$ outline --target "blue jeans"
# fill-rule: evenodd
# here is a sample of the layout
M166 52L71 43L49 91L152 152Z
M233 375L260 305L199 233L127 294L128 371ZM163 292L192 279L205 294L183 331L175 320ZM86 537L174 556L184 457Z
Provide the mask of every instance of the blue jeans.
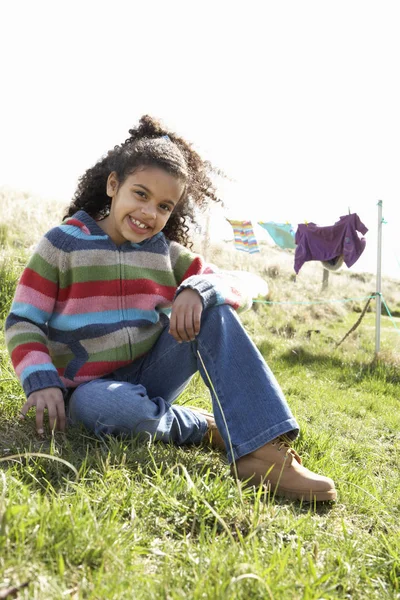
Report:
M255 450L283 433L294 439L299 431L299 427L289 408L277 381L258 350L247 334L233 309L225 304L203 311L200 333L193 342L177 343L168 332L168 325L163 331L153 348L144 356L131 364L116 371L106 378L91 381L76 388L69 401L69 415L72 423L82 423L99 437L109 434L139 436L177 444L200 444L207 430L207 423L204 417L182 406L172 404L186 386L193 374L199 371L211 394L215 420L227 448L228 460L231 462ZM198 356L199 351L223 410L228 432L220 409ZM230 442L233 449L233 457L230 450Z

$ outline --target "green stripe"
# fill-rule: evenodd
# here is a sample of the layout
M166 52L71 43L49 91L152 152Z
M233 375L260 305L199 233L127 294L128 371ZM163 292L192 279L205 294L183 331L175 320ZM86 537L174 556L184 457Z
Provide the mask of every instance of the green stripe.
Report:
M91 355L88 362L99 362L112 360L113 361L122 361L129 360L131 355L130 350L130 345L129 343L116 348L107 349L96 353Z
M172 272L168 272L160 270L146 268L140 267L132 267L124 267L124 279L147 279L153 282L168 286L177 286Z
M90 356L89 362L99 362L112 360L113 361L121 361L128 360L131 356L131 350L134 357L144 354L147 351L152 347L160 335L161 331L158 331L147 339L132 345L126 344L117 348L113 348L95 353Z
M52 358L52 362L56 368L66 368L67 366L75 357L72 353L67 354L57 355L52 355L51 358Z
M169 286L177 286L173 274L169 272L153 269L123 265L122 270L122 274L119 268L114 265L112 266L92 266L76 267L67 271L60 273L60 287L65 288L74 283L88 282L93 281L109 281L123 278L124 280L131 279L148 279L156 283Z
M138 344L135 344L133 348L132 349L132 360L135 360L137 357L145 355L153 346L156 340L159 336L161 332L162 331L158 332L157 336L152 336L155 338L153 342L151 338L142 342Z
M116 348L112 348L91 354L86 364L91 363L109 361L126 361L131 359L131 347L129 343ZM154 344L161 333L161 329L147 339L137 343L132 346L132 360L138 356L145 354ZM66 368L67 366L75 357L72 353L68 354L58 355L52 357L53 364L58 368Z
M174 273L178 284L181 282L186 272L192 263L195 257L194 258L193 254L186 253L180 255L178 259L174 268Z
M58 283L58 269L52 266L44 259L38 254L34 254L28 264L28 267L36 272L41 276L54 283Z
M22 333L18 334L11 338L7 346L10 353L19 345L34 342L38 342L46 345L46 338L42 335L35 333Z

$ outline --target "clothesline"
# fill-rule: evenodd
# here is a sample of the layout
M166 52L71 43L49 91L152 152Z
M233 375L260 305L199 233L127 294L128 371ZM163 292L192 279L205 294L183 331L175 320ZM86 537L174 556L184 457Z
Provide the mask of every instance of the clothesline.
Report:
M341 217L333 226L321 227L312 222L298 225L296 233L290 223L279 223L258 221L259 225L267 231L277 245L283 249L287 248L295 249L294 269L297 275L305 262L313 260L321 261L326 269L336 270L344 261L347 267L351 267L359 258L365 249L366 240L358 234L366 235L368 228L364 225L356 213L352 213ZM234 242L237 250L253 253L259 252L258 244L254 232L252 222L227 219L234 231Z
M248 252L250 253L259 252L258 244L254 232L252 222L248 220L243 221L227 219L233 229L235 246L237 250ZM295 231L290 223L276 223L271 221L267 222L259 221L257 223L267 231L277 245L283 249L295 249L295 244L294 239L295 235Z
M358 232L364 236L368 230L355 213L340 218L333 226L325 227L319 227L314 223L307 223L300 225L294 234L295 252L295 270L297 274L303 263L309 260L321 260L321 255L323 255L322 263L325 268L329 268L331 263L337 264L341 260L345 262L348 267L354 264L364 250L366 243L364 238L358 235ZM376 298L375 357L379 357L380 345L380 333L381 303L383 303L389 317L398 331L397 326L381 294L382 231L382 226L387 223L382 214L383 201L378 199L377 258L376 285L375 300ZM251 221L246 221L247 231L242 231L240 223L236 220L235 224L238 237L245 235L251 237L254 251L254 243L255 237ZM337 234L340 244L335 244L335 238ZM282 224L267 222L271 225L282 226ZM263 222L257 222L269 231ZM289 223L285 223L286 227L292 228ZM400 267L400 262L396 256L398 262Z

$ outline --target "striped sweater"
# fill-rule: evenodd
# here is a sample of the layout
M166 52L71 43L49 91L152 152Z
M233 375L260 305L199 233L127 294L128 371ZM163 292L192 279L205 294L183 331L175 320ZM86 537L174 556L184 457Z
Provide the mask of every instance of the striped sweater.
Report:
M231 281L204 264L203 259L179 244L168 240L162 232L138 244L129 242L117 247L111 239L86 212L80 211L61 225L50 230L41 240L20 279L10 313L6 321L6 341L14 368L27 396L35 391L49 387L58 387L64 390L107 375L147 353L155 343L167 321L165 310L171 306L176 294L186 287L194 289L200 294L204 308L226 303L240 310L248 307L252 300L239 291L234 276Z

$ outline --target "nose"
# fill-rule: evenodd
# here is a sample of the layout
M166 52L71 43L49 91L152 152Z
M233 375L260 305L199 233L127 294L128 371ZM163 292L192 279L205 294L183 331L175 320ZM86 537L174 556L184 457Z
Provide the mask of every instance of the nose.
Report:
M152 203L148 202L149 203L143 204L141 210L142 214L148 218L152 218L155 219L156 217L156 208Z

